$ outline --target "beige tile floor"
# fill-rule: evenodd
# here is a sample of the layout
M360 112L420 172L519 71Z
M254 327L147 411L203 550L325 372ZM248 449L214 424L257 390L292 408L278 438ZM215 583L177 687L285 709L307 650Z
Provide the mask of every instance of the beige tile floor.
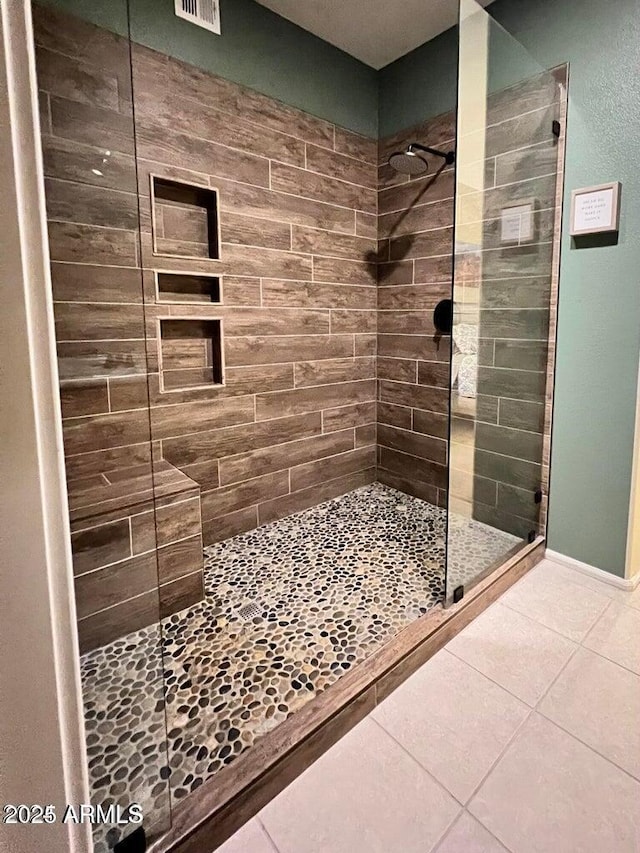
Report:
M631 594L545 560L452 641L224 845L218 853L496 853L640 853L640 588Z

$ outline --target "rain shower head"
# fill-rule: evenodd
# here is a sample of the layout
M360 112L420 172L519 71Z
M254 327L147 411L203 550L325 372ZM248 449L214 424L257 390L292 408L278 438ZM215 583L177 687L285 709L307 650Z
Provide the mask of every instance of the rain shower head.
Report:
M445 152L415 143L410 143L405 150L392 153L388 161L389 165L397 172L411 176L416 176L427 173L429 167L427 159L420 152L429 153L443 158L448 165L452 164L455 160L455 155L453 151Z
M405 151L395 152L389 157L389 165L396 171L400 173L415 176L428 172L428 164L425 158L418 153L412 150L412 146L409 146Z

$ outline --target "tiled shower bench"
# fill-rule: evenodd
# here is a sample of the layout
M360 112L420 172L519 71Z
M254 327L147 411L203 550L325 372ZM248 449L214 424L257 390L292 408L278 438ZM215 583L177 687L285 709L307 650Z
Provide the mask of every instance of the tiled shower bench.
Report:
M199 485L168 462L162 460L154 464L153 477L150 465L103 473L69 483L69 499L80 652L85 653L191 605L203 598L203 549Z

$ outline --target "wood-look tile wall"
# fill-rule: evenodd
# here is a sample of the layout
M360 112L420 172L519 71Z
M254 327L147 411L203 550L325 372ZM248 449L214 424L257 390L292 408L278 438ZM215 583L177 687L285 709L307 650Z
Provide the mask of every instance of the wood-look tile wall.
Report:
M201 486L204 541L208 544L320 502L376 478L377 143L141 46L132 45L133 93L129 79L129 48L126 40L57 11L35 7L56 325L64 411L65 456L71 481L164 458ZM158 363L157 320L177 318L223 321L225 386L162 391ZM221 259L204 258L200 222L179 205L164 205L153 249L150 189L151 174L218 190ZM156 298L155 271L217 274L221 279L221 305ZM169 353L177 375L191 366L185 348ZM134 150L132 101L135 105L136 145Z
M79 643L81 654L183 609L203 597L203 562L200 490L196 484L168 463L156 465L153 480L149 475L148 466L111 472L83 480L84 489L69 493L72 548Z
M558 187L562 171L562 147L552 129L552 121L561 119L566 95L566 71L564 67L555 73L547 72L489 97L487 115L485 191L483 201L482 249L476 256L479 291L479 321L478 388L473 463L474 478L473 517L522 538L539 531L540 504L534 501L537 489L546 494L548 473L543 466L543 446L550 431L550 418L545 419L545 405L552 392L552 379L557 291ZM518 246L504 246L500 239L500 208L521 201L531 202L535 207L533 240Z
M389 154L414 140L447 149L454 147L455 117L452 112L376 143L140 45L131 45L133 91L129 75L130 55L127 40L54 10L34 7L52 269L68 478L80 489L84 478L167 459L201 486L204 543L211 543L307 507L376 479L442 506L446 502L450 341L437 335L432 321L435 304L451 295L454 171L432 157L428 176L410 181L385 165ZM499 299L524 298L532 270L517 252L510 258L496 245L495 219L503 202L534 193L540 204L539 264L548 261L555 183L536 121L554 108L534 84L512 96L496 99L487 139L493 187L486 195L487 232L481 280L492 281L492 304L483 306L483 337L500 342ZM481 391L478 465L491 458L490 428L515 429L505 421L515 399L521 417L535 372L495 363L505 347L481 364L482 378L513 376L521 396ZM202 217L180 204L165 204L152 229L152 175L217 191L221 258L207 258ZM199 388L197 373L210 375L209 363L195 365L188 342L158 341L159 320L190 320L194 329L223 322L224 386ZM157 293L156 272L210 274L220 277L220 303ZM527 304L522 321L528 328L540 312ZM543 341L546 328L522 332ZM501 418L492 402L503 399ZM166 363L161 383L159 352Z
M376 231L376 143L158 53L133 44L133 74L142 233L142 262L145 272L149 341L157 334L154 318L172 316L223 319L225 386L217 389L182 390L160 396L155 373L150 376L152 391L151 431L165 458L201 484L204 543L211 543L318 503L375 479ZM150 175L159 175L218 190L221 237L220 260L196 257L190 260L154 253L149 195ZM151 307L153 269L216 273L222 277L221 305L174 304ZM172 252L182 227L179 210L171 220ZM163 224L167 238L168 217L165 209Z
M33 6L56 337L70 509L80 652L94 648L196 602L204 596L199 487L169 464L153 466L147 383L149 357L146 348L132 108L132 97L128 41L51 9ZM166 506L183 498L179 509L190 517L187 533L167 513ZM132 381L138 384L135 403L129 394ZM170 495L166 493L166 477L173 483Z
M443 299L451 299L455 171L441 159L427 154L430 168L426 176L414 180L398 174L386 163L390 154L414 142L450 150L455 147L455 114L449 113L430 120L419 126L380 140L379 155L378 227L379 231L378 298L378 479L382 482L435 504L445 505L447 490L447 459L450 339L438 334L433 323L434 308Z
M134 139L128 41L54 10L33 5L51 267L67 473L71 492L82 491L83 480L108 471L146 464L151 471L151 436L147 411L130 406L126 393L130 376L147 377L147 358L144 336L143 288L139 260ZM140 396L147 403L146 391L141 383Z
M455 146L455 115L448 113L379 142L378 433L378 480L444 506L450 474L452 509L521 536L544 529L553 384L561 199L556 188L562 184L563 153L550 128L553 118L562 118L566 97L566 67L490 95L487 106L485 190L459 207L463 226L465 209L481 211L480 246L460 247L453 268L454 171L429 155L429 175L416 179L402 178L387 165L388 155L414 141L447 150ZM432 312L438 302L453 295L456 302L456 322L469 322L479 327L478 397L471 401L452 394L451 455L448 459L450 340L437 337ZM500 210L521 200L533 200L536 208L535 241L527 247L503 247L499 235ZM543 514L533 498L537 488L543 490Z

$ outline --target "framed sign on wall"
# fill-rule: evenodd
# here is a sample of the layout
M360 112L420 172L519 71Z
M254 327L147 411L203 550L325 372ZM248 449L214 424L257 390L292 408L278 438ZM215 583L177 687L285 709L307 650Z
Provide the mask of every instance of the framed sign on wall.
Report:
M592 234L617 232L619 228L621 182L614 182L605 184L574 190L572 191L571 208L570 232L571 236L579 236Z

